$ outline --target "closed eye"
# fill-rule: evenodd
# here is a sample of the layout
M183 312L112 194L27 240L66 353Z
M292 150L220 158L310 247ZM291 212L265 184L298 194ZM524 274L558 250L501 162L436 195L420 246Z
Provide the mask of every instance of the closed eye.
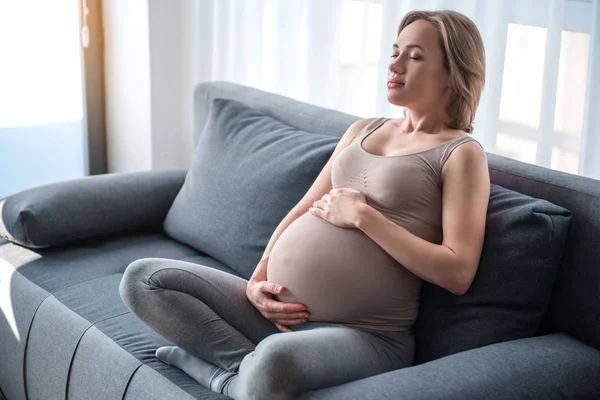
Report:
M422 58L418 57L408 56L409 59L415 60L419 60ZM389 57L392 58L396 58L400 55L397 54L393 54Z

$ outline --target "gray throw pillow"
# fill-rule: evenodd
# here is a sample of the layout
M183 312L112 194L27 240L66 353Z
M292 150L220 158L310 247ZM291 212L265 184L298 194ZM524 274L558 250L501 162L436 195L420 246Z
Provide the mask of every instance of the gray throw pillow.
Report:
M425 283L421 296L419 315L416 324L416 363L422 363L448 355L490 344L534 336L537 331L547 307L560 264L571 214L568 210L542 199L537 199L492 183L488 208L485 237L482 255L475 279L467 293L459 297L435 285Z
M174 239L187 244L225 263L246 279L251 276L277 226L308 190L328 160L340 139L337 137L301 131L269 116L241 102L223 99L214 99L208 121L198 141L192 163L184 184L167 215L163 225L165 232Z

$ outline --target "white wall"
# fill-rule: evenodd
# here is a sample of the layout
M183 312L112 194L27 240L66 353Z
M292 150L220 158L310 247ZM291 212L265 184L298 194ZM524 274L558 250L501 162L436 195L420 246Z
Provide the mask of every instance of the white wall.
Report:
M104 0L103 5L103 12L105 47L105 67L107 154L108 172L121 172L151 169L153 163L151 150L152 146L151 127L150 90L148 4L148 0Z
M199 80L196 52L198 25L198 3L194 0L171 1L167 0L105 0L103 14L105 30L105 62L108 168L109 172L121 172L169 168L188 168L192 153L192 110L193 88Z
M198 50L213 51L207 44L210 40L209 34L211 25L203 20L212 17L201 12L201 7L206 10L206 4L201 4L196 0L182 0L182 12L183 16L181 23L182 28L181 33L182 46L183 50L181 54L181 90L180 95L182 100L181 105L181 115L182 121L180 142L181 146L180 160L183 166L190 165L193 153L193 91L196 84L202 81L210 80L210 76L203 71L209 70L209 66L201 62L203 52Z
M184 2L168 0L149 0L148 5L149 14L150 76L151 88L150 92L152 136L152 169L159 169L179 166L181 149L182 123L182 90L182 55L184 51L182 39L182 26L181 22Z

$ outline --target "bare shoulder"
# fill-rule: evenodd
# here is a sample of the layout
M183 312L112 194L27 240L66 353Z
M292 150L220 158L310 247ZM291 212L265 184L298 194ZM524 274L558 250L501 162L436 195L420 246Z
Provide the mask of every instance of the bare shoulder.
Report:
M455 174L465 177L476 175L481 180L489 179L488 161L486 153L479 142L476 140L469 140L458 145L452 152L445 163L442 169L442 180ZM463 132L465 136L469 134Z
M476 157L483 158L487 160L486 154L481 145L472 135L462 130L452 130L449 136L453 138L465 137L469 137L473 139L462 143L453 150L454 158L462 158ZM448 161L452 158L451 156Z
M485 152L481 144L474 138L470 135L463 132L465 136L471 137L474 140L469 140L461 144L453 151L454 159L460 158L462 160L467 160L471 161L480 160L484 160L487 164L487 157Z
M349 142L351 142L361 130L365 128L369 123L373 122L373 121L378 118L372 117L374 118L369 118L361 119L357 121L350 125L346 132L344 133L343 138Z

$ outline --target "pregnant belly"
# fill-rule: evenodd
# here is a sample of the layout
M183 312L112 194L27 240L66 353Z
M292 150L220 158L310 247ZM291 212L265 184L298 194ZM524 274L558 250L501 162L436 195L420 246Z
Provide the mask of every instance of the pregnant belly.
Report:
M421 285L420 279L399 264L376 243L359 229L338 227L308 212L289 225L276 242L271 252L267 268L267 280L284 285L287 289L281 294L274 297L278 300L285 302L296 302L305 304L311 314L309 319L313 321L328 321L361 325L378 325L395 324L400 320L414 320L416 316Z

